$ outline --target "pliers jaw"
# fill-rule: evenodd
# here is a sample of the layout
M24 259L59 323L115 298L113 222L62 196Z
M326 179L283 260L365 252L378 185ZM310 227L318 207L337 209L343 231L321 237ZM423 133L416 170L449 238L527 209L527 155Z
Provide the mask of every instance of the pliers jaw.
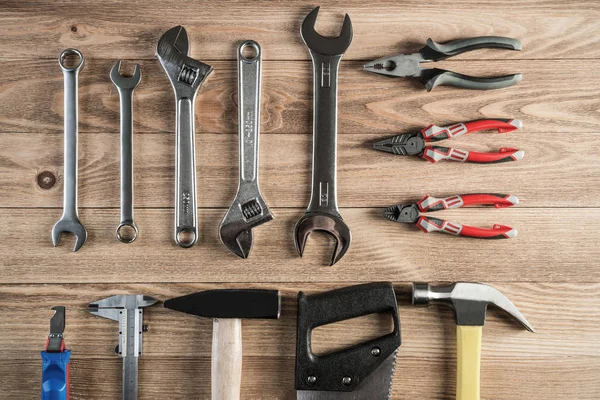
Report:
M389 207L384 210L384 216L389 219L395 222L415 224L418 220L420 216L420 212L417 204L412 204L408 205L396 205Z
M399 54L382 58L369 62L363 66L363 70L369 72L391 77L421 77L423 69L420 66L420 62L425 61L423 57L420 53L415 53L413 54Z
M425 141L420 133L407 133L387 138L373 143L373 149L398 155L413 156L422 156L425 146Z

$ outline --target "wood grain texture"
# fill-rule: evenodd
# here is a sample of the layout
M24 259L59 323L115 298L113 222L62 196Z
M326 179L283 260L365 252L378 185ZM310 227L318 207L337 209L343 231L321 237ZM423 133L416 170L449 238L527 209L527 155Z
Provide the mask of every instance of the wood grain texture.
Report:
M526 151L523 161L486 166L448 162L432 164L416 157L403 157L371 150L371 142L384 136L366 135L342 135L338 142L338 203L343 207L385 207L399 203L410 203L418 200L428 193L438 197L463 193L490 192L514 194L521 200L519 207L600 207L600 158L592 155L600 153L599 134L530 134L525 131L512 134L481 133L446 142L458 148L483 151L496 151L502 147L516 147ZM28 146L23 148L23 134L0 134L0 207L62 207L63 183L63 134L27 134ZM312 135L273 134L261 136L260 186L269 207L306 207L310 197ZM119 134L90 134L79 137L79 199L81 208L118 208L120 203ZM199 208L229 207L237 191L238 171L238 135L206 134L196 138L198 199ZM135 135L134 144L135 208L173 207L175 139L173 135ZM42 179L48 173L56 183L49 187ZM470 179L458 180L454 177L467 173ZM529 179L534 173L536 180Z
M217 227L226 209L201 209L199 213L199 243L191 249L178 248L172 240L173 210L140 210L136 213L140 236L135 243L128 245L117 242L113 235L118 222L118 209L93 209L81 211L80 217L88 232L88 242L76 253L72 253L72 238L64 237L57 249L51 246L50 230L60 215L60 210L18 209L0 209L0 217L11 230L0 230L0 241L4 273L0 277L0 283L123 282L351 282L367 278L375 280L448 280L548 282L595 282L599 277L600 269L591 267L597 254L597 227L600 216L600 209L467 209L444 212L437 215L473 225L491 227L495 222L515 227L520 233L514 240L471 240L438 233L424 234L415 227L394 223L382 217L380 208L341 209L342 215L353 233L353 241L347 255L333 268L326 267L333 251L333 239L321 233L314 233L309 237L303 259L297 255L292 238L294 225L305 209L273 209L275 220L254 230L254 247L248 260L240 259L228 252L219 241Z
M117 293L143 293L163 300L205 289L246 287L280 289L283 296L281 320L243 320L242 399L295 400L294 376L297 291L317 292L364 282L387 280L394 282L399 302L402 340L393 381L392 399L450 400L455 398L456 362L455 322L451 310L434 306L421 309L410 306L410 281L478 281L490 283L508 296L536 328L536 335L525 331L504 314L491 307L483 333L482 399L600 399L600 264L597 228L600 224L600 84L600 2L589 0L490 0L322 1L316 29L327 36L337 34L345 11L352 19L355 36L340 68L338 203L354 237L348 254L335 267L327 267L334 242L323 234L310 235L304 258L297 256L292 239L293 225L303 213L310 197L312 129L312 75L309 55L298 33L301 20L317 3L305 1L206 2L139 0L98 1L4 0L0 10L0 270L0 399L39 399L40 354L47 335L51 305L67 306L66 341L72 351L72 400L111 400L121 398L121 361L114 353L118 330L116 323L89 315L86 304ZM249 37L260 42L263 52L260 188L277 219L256 229L253 252L246 261L231 255L218 240L217 227L237 188L236 45ZM154 55L159 36L178 23L186 26L191 42L190 55L215 67L200 91L196 104L197 159L200 241L193 249L179 249L172 243L175 115L173 92ZM140 362L139 399L210 399L212 321L166 310L159 304L145 311L144 353ZM523 72L523 82L505 90L478 92L441 87L428 94L416 80L386 78L361 72L363 62L395 53L419 51L429 36L438 42L483 35L515 36L523 42L524 51L478 50L438 63L437 67L477 76ZM372 151L369 144L380 138L425 127L488 117L520 118L524 129L504 135L480 133L449 142L455 147L479 152L514 146L526 151L524 161L490 166L427 162ZM518 207L498 210L480 207L436 213L440 217L486 227L498 222L518 228L519 235L513 240L485 241L422 233L414 227L392 223L381 216L382 206L412 202L427 194L442 196L473 192L506 192L520 197ZM79 193L81 218L89 233L88 241L78 253L71 253L72 238L64 237L57 249L51 246L50 229L61 213L63 182L63 78L55 58L65 47L78 47L87 59L80 77ZM124 59L125 71L140 63L144 77L134 96L135 213L142 236L132 245L119 244L113 236L119 219L119 97L107 74L117 59ZM321 353L343 348L386 332L391 322L382 316L370 316L315 329L314 350Z
M264 57L288 60L309 59L298 33L302 19L317 4L311 1L275 2L264 0L245 5L236 1L203 2L171 1L167 7L138 0L124 0L112 2L108 5L90 0L79 2L75 8L70 1L29 1L10 0L3 3L0 16L4 21L5 40L0 45L0 57L31 58L34 53L37 57L54 58L66 47L75 47L98 58L153 58L158 39L167 29L179 24L185 26L191 39L191 54L201 60L232 59L235 43L250 38L259 41L268 51ZM523 41L524 53L502 54L501 58L549 59L566 58L596 58L600 56L600 41L596 34L599 28L600 7L593 1L523 0L519 1L465 0L448 2L440 0L423 3L416 0L397 2L378 0L367 4L353 1L343 3L323 1L317 28L324 34L337 34L344 13L351 15L354 31L353 42L346 55L347 59L375 59L389 53L420 50L429 36L440 42L467 37L491 35L517 37ZM481 51L466 57L477 58L497 54L493 51Z
M600 372L600 349L595 333L600 317L598 300L572 296L576 291L598 299L600 288L599 284L510 284L494 282L495 286L511 298L538 331L535 335L527 332L501 312L490 310L484 329L482 361L482 390L484 398L516 399L545 397L568 398L569 382L581 385L577 399L592 399L600 388L594 376ZM0 344L0 360L4 366L17 366L14 360L18 358L22 367L9 369L0 384L8 396L17 393L33 399L37 393L30 383L39 381L38 349L43 345L50 307L58 302L67 306L66 341L73 353L72 372L74 398L118 398L121 366L120 359L112 353L118 330L114 322L92 316L85 310L89 301L119 293L144 293L162 300L200 290L224 287L220 284L97 285L4 285L0 287L0 318L11 323L0 326L0 332L5 339ZM140 399L171 398L208 398L210 391L210 361L212 320L170 311L158 305L145 310L145 321L150 328L144 335L144 352L140 362ZM417 308L409 305L409 284L395 281L398 294L403 340L398 356L393 385L394 398L454 399L455 327L451 310L439 307ZM243 320L244 351L242 385L242 399L293 399L296 297L299 289L310 293L336 288L340 284L279 283L275 284L233 284L225 287L247 287L276 288L283 292L281 320ZM387 321L383 318L331 328L314 338L315 344L325 349L343 344L348 345L378 332ZM92 373L104 379L86 379ZM527 384L514 376L527 376ZM12 334L16 328L24 333L17 336ZM550 378L556 387L545 384Z
M475 76L490 76L521 72L524 76L523 82L513 87L494 91L478 91L476 96L471 91L442 86L429 93L416 79L395 79L362 72L362 62L343 60L340 68L338 129L340 134L392 134L413 129L421 129L432 123L440 125L486 117L520 118L524 125L522 133L511 133L506 140L515 134L600 132L600 74L595 73L597 62L593 60L565 60L550 62L539 60L480 60L439 62L436 66ZM56 60L0 60L0 85L4 89L0 95L0 132L16 133L63 132L63 77ZM261 124L261 133L295 133L310 134L312 130L312 75L310 62L265 61L263 65ZM81 48L87 59L80 76L80 98L79 132L119 132L119 96L108 75L116 59L98 59ZM235 60L210 62L214 70L201 87L196 103L196 133L237 133L237 76ZM156 60L135 60L142 68L142 81L134 95L134 132L175 132L175 104L172 89L164 72ZM126 62L124 68L133 71L133 62ZM265 55L271 50L263 45Z

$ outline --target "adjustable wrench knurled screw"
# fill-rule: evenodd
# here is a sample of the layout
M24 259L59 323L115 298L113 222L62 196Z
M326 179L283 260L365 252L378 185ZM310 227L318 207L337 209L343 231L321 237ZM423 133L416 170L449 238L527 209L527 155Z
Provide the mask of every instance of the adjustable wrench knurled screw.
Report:
M222 242L230 251L242 258L247 258L252 247L253 237L252 228L272 220L273 216L270 212L260 192L258 181L260 114L261 62L261 49L258 43L250 40L242 43L238 49L238 119L239 153L239 178L238 191L232 204L220 224L219 235ZM253 56L244 56L245 49L250 49L254 52Z
M78 216L78 196L77 192L78 180L77 174L78 166L78 75L84 64L84 58L80 51L73 49L66 49L60 55L58 60L64 76L64 188L63 213L60 219L54 226L52 230L53 246L57 246L60 240L61 234L65 232L72 233L76 238L73 252L77 251L85 242L87 238L87 231L81 223ZM74 66L65 66L65 59L71 56L78 57L78 63Z
M134 221L133 192L133 93L135 89L139 84L141 80L141 70L137 63L132 77L125 77L120 74L121 61L117 61L114 65L110 73L111 80L118 90L120 98L120 120L121 142L121 214L120 223L116 230L116 236L118 240L124 243L131 243L136 240L139 232L137 226ZM128 228L133 232L125 233Z
M312 190L311 198L306 214L296 223L294 239L297 251L302 256L308 235L315 230L325 232L337 239L330 266L341 259L350 246L351 238L350 230L342 219L337 206L337 190L336 186L337 170L337 95L338 71L340 60L352 41L353 32L349 16L346 14L340 35L334 38L324 37L317 33L314 27L319 10L319 6L310 12L302 23L301 36L309 50L312 59L314 88L313 101L313 145Z
M176 104L176 135L175 220L174 240L180 247L192 247L198 239L195 146L194 121L194 105L196 96L201 84L212 71L212 67L197 60L188 57L189 43L186 31L182 26L177 26L166 32L160 39L157 46L156 55L167 75L175 92Z

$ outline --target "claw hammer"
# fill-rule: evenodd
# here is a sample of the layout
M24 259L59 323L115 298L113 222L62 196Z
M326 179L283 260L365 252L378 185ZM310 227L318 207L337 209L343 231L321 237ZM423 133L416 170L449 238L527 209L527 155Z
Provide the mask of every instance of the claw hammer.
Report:
M457 329L457 377L456 400L480 400L480 369L482 330L485 321L487 305L493 305L505 311L514 318L524 327L531 332L535 332L533 328L522 314L506 296L496 289L485 284L460 282L445 286L432 286L426 283L413 283L412 300L413 305L427 305L431 303L445 305L454 309L456 315Z

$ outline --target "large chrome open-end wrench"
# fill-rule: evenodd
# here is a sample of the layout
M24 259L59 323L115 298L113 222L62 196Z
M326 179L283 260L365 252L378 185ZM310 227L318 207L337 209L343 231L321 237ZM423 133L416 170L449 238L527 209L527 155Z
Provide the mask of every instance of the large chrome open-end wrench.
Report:
M78 168L78 75L84 64L84 57L77 49L66 49L60 55L58 60L64 76L64 187L63 210L62 216L52 229L52 239L54 247L58 245L62 233L66 232L71 233L76 237L74 252L81 248L87 238L87 231L81 223L78 216L78 178L77 174ZM79 58L76 66L65 66L65 59L72 56Z
M156 51L156 55L167 75L175 92L176 104L176 132L175 225L174 238L176 243L182 247L192 247L198 239L197 210L195 144L194 117L194 104L199 87L212 70L212 67L197 60L188 57L189 43L186 31L181 25L167 31L159 40Z
M120 223L116 230L116 236L118 240L124 243L131 243L136 240L138 233L138 228L134 221L133 190L133 93L135 89L139 84L141 80L141 71L139 65L136 64L133 76L127 77L120 74L121 61L117 61L111 70L110 75L111 80L118 90L120 99L121 171L121 212Z
M247 258L252 247L253 237L252 228L272 220L273 216L270 212L260 192L258 181L260 113L261 62L261 47L255 42L250 40L242 43L238 49L238 118L239 152L239 178L238 191L232 204L220 224L219 235L222 242L230 251L242 258ZM251 57L246 57L243 52L249 47L255 54Z
M346 13L340 36L332 38L324 37L315 31L315 23L319 10L319 6L310 12L302 23L301 36L309 50L313 64L314 95L313 100L313 148L312 191L310 203L304 216L296 223L294 239L297 251L302 256L308 235L314 231L324 231L337 239L330 266L334 264L342 258L349 248L351 240L351 233L338 211L336 181L337 173L337 96L338 70L340 61L344 53L351 43L353 35L352 25L349 17Z

